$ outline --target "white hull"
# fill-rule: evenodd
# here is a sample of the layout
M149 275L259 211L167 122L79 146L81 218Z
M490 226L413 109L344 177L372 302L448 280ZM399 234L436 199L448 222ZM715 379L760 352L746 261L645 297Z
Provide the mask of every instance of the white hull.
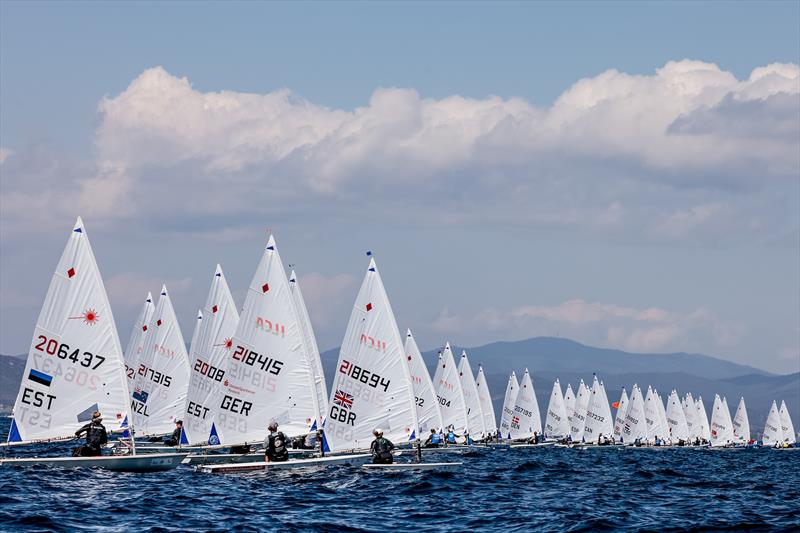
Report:
M456 462L452 463L403 463L381 464L374 464L368 463L363 465L363 468L371 470L384 471L424 470L450 471L459 470L464 464L460 462Z
M302 459L294 459L283 462L266 462L262 460L254 462L233 464L209 465L200 465L196 467L197 471L205 473L215 473L219 474L230 473L252 472L298 468L319 467L342 465L350 465L359 466L372 459L370 454L356 454L354 455L331 456Z
M184 453L167 453L165 454L151 454L120 456L78 457L42 457L7 459L0 460L0 466L46 466L67 468L88 467L93 467L116 471L135 472L149 472L169 470L177 467L188 454Z
M510 448L514 449L527 448L541 448L552 447L556 446L556 442L544 442L546 443L530 444L510 444Z

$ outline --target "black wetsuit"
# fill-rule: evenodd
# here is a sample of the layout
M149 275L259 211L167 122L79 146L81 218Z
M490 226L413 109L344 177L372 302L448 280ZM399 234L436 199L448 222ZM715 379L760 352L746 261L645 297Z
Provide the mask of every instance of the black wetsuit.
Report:
M265 444L265 455L269 462L281 462L289 460L289 455L287 445L287 437L282 432L278 431L269 435Z
M182 431L182 427L176 427L171 436L164 440L164 444L170 446L177 446L180 442L181 435Z
M371 444L370 450L373 460L373 464L393 464L393 456L391 452L394 448L393 443L382 436L375 439Z
M86 436L86 444L77 449L78 454L82 456L98 456L102 455L102 451L101 447L108 442L107 432L104 426L99 422L91 422L82 427L75 433L76 437L81 437L85 432Z

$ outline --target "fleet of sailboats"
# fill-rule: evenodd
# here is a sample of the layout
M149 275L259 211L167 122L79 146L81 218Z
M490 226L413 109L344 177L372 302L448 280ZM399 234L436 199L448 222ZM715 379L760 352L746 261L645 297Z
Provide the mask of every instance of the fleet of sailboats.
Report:
M564 391L558 379L554 380L543 423L531 373L526 367L519 382L514 371L509 377L498 422L483 366L475 373L465 350L457 366L449 342L439 353L432 378L410 329L401 337L375 258L371 256L350 316L329 390L313 329L295 271L286 274L274 237L270 236L253 274L240 316L221 266L216 266L204 307L198 311L188 352L167 287L163 285L156 302L149 292L133 325L126 349L123 353L104 286L82 220L78 218L55 272L34 332L6 446L29 445L73 439L75 432L99 410L111 432L120 435L120 454L91 457L38 457L0 459L3 465L46 464L68 466L100 466L111 469L141 471L170 469L185 460L191 446L205 453L222 448L259 446L267 435L267 426L276 423L287 436L314 444L320 456L294 459L285 464L266 464L262 461L203 465L202 471L221 472L367 462L374 429L381 428L384 436L401 447L429 446L512 442L529 446L707 446L721 449L754 445L744 397L740 399L733 418L725 397L715 396L709 424L702 397L681 396L673 389L665 401L654 387L622 389L614 415L602 380L595 374L589 388L581 379L575 393L569 383ZM785 403L773 402L762 436L763 446L788 447L795 445L794 427ZM137 453L137 438L169 434L179 421L183 423L179 442L172 453ZM453 467L461 463L416 462L416 468Z

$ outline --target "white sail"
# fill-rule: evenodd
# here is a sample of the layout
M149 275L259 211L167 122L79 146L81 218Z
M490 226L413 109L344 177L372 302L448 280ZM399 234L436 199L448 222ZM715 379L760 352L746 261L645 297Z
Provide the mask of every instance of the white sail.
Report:
M575 405L572 413L571 422L571 438L573 442L581 442L583 439L586 416L591 395L590 391L581 379L578 389L578 392L575 398Z
M583 438L588 442L596 443L601 436L609 438L613 435L613 427L611 419L611 415L603 388L596 375L594 375L592 387L590 392L585 421Z
M446 427L453 426L454 432L460 435L466 433L468 424L467 409L459 375L449 342L448 342L440 355L433 381L434 387L440 407L443 422Z
M602 379L600 382L600 392L602 395L601 412L604 420L600 427L602 432L601 434L613 440L613 419L609 400Z
M628 403L625 416L625 420L621 433L624 444L634 444L637 440L642 443L648 441L647 424L645 417L645 408L641 390L638 385L634 384Z
M743 444L748 444L751 438L750 431L750 427L745 402L743 397L741 397L733 421L733 433L735 442Z
M519 384L514 371L512 371L507 384L501 415L500 427L501 435L505 438L510 439L511 425L511 420L515 403L519 388Z
M783 442L783 433L779 410L775 401L773 401L767 418L762 438L762 444L765 446L774 446Z
M108 430L118 430L129 425L128 392L123 354L105 288L82 221L79 216L53 275L36 325L15 404L8 442L15 443L73 437L74 432L90 420L94 411L101 411Z
M711 441L711 432L706 410L701 396L699 396L695 403L698 428L698 437L707 441Z
M182 334L166 286L162 286L161 292L149 325L142 352L139 358L133 387L131 405L137 435L158 435L172 432L175 428L175 421L181 419L186 403L190 374L188 356Z
M792 420L788 411L785 401L782 401L779 413L781 422L783 442L790 444L796 443L796 436Z
M318 346L310 319L295 271L293 269L289 278L289 285L303 338L307 360L314 378L314 387L312 391L314 402L317 407L315 411L315 421L312 425L311 430L315 430L321 427L324 417L328 410L328 391L322 365Z
M656 394L650 386L648 386L647 393L644 403L645 409L645 418L647 425L647 433L650 442L654 443L658 439L665 439L666 428L661 427L661 419L657 404L658 400Z
M416 404L417 415L420 431L420 438L424 438L432 429L439 430L443 428L442 416L432 381L419 349L412 334L410 328L407 332L404 350L409 362L410 372Z
M688 438L692 441L700 436L696 405L691 393L687 393L683 399L682 406L688 430Z
M554 383L549 402L545 421L544 436L548 439L561 439L570 434L570 427L559 380L557 378Z
M129 390L132 390L138 364L138 358L142 351L149 323L155 308L152 296L149 291L142 308L133 326L124 354L126 376Z
M528 369L526 368L520 384L514 407L510 425L511 429L510 433L513 440L531 438L534 434L541 435L542 431L540 414L538 403Z
M409 363L404 353L403 343L382 281L375 262L371 259L352 311L342 345L332 385L329 414L325 422L325 435L331 450L368 448L373 438L372 432L376 428L383 429L385 437L396 443L410 442L420 437Z
M666 418L669 430L668 434L674 444L680 441L689 441L689 431L682 405L679 397L677 391L673 389L667 401Z
M627 407L629 401L626 390L623 386L620 398L617 404L617 409L614 424L614 440L618 442L622 434L622 428L624 424Z
M222 398L215 404L216 414L214 424L215 434L209 435L209 441L229 445L258 442L263 441L270 421L278 423L281 431L290 436L307 434L315 421L316 406L313 400L314 380L305 350L305 344L286 275L274 238L270 236L249 286L241 315L231 342L231 350L227 358L226 379L218 394Z
M572 415L574 411L575 407L576 397L572 389L570 384L568 382L567 388L564 394L564 401L565 407L567 414L567 419L571 429L572 419Z
M489 436L494 436L498 428L490 391L481 365L480 364L476 380L476 384L482 412L484 419L484 425Z
M467 411L467 431L474 438L484 438L486 431L483 415L481 408L477 387L466 352L462 351L458 369L461 385Z
M221 266L217 264L203 311L198 313L198 319L190 348L190 381L183 426L182 444L199 444L208 442L210 435L218 435L215 423L215 418L223 397L223 384L226 380L228 362L233 350L233 338L239 322L239 315ZM211 439L210 444L219 444L217 437Z
M654 390L657 399L656 406L658 410L660 422L660 425L664 434L663 439L668 440L670 433L670 429L667 421L665 407L664 402L657 390Z
M712 446L723 446L729 444L733 441L733 435L732 428L729 424L730 415L727 411L727 404L717 395L715 395L712 411L711 424L711 439L710 441Z

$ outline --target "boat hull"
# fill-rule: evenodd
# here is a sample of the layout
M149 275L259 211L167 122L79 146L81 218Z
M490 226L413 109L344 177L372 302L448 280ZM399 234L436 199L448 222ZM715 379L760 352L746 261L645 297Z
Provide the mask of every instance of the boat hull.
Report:
M163 454L148 454L121 456L75 457L40 457L5 459L0 460L0 466L10 467L43 466L66 468L101 468L114 471L133 472L150 472L170 470L180 465L189 453L167 453Z
M266 471L301 468L350 465L351 466L359 466L372 459L370 454L355 454L351 455L331 456L313 458L299 459L294 459L282 462L271 462L259 461L246 463L199 465L195 467L198 472L219 474Z

